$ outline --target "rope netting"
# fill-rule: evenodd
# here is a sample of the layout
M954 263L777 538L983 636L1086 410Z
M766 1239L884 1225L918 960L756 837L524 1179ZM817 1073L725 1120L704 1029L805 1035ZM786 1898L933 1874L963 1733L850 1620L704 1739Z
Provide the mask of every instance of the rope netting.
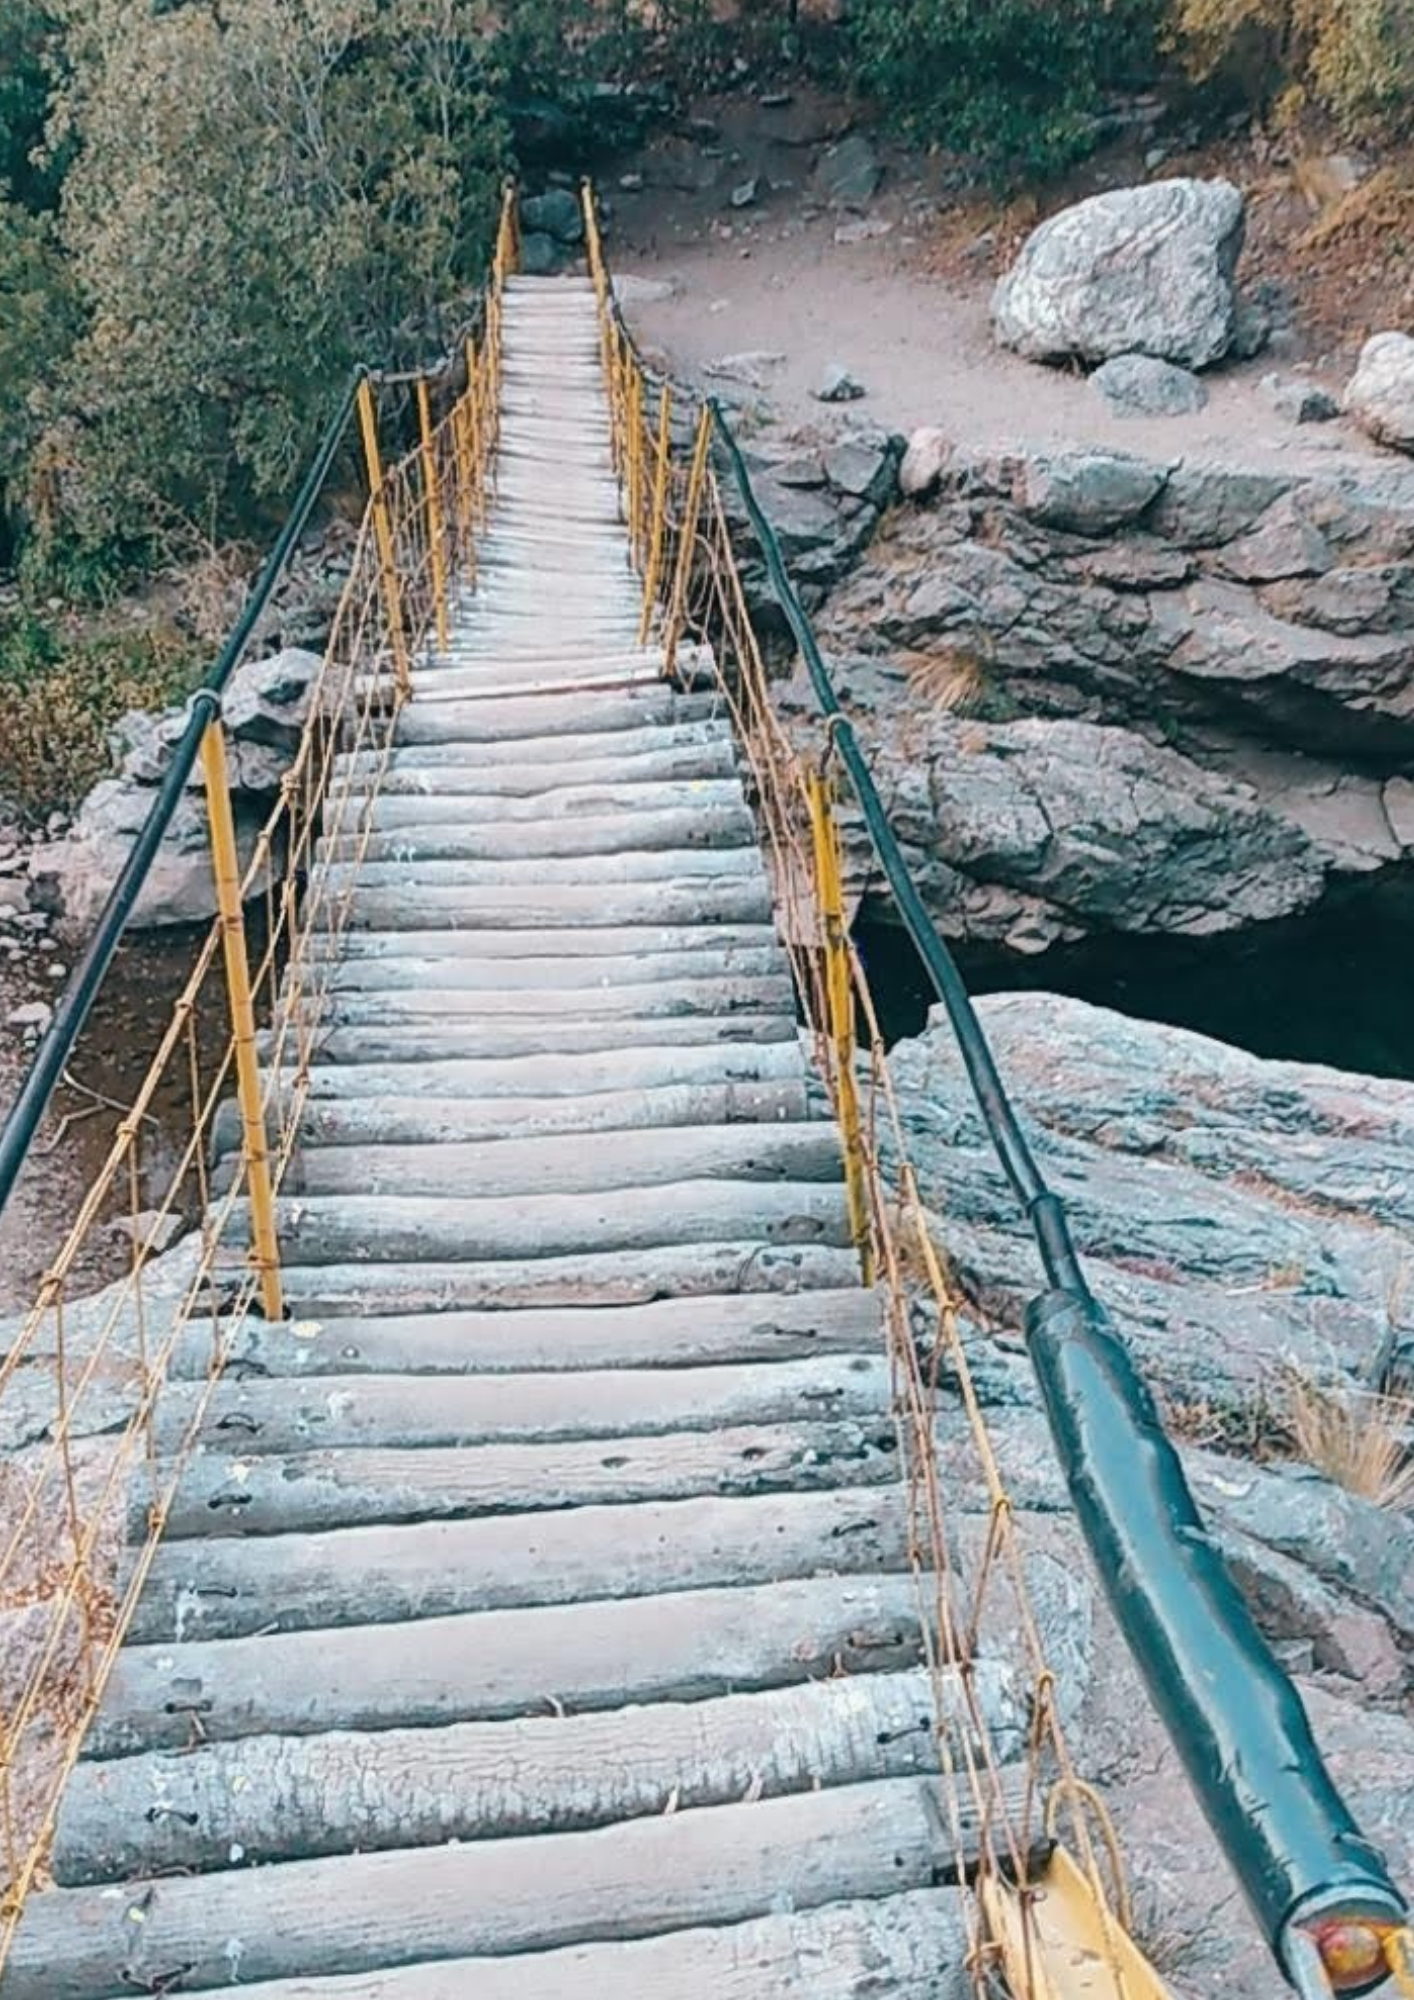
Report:
M174 1494L248 1314L281 1309L277 1255L265 1225L300 1135L318 1040L412 661L432 643L450 575L466 572L489 505L499 403L500 287L514 251L508 200L481 332L437 379L416 381L417 445L374 480L295 753L264 823L244 829L231 823L227 740L220 720L211 722L202 745L218 906L151 1061L0 1369L0 1620L5 1638L0 1660L0 1970L29 1892L42 1882L61 1798L143 1588ZM115 1234L125 1241L120 1268L103 1290L83 1296L95 1267L112 1266Z

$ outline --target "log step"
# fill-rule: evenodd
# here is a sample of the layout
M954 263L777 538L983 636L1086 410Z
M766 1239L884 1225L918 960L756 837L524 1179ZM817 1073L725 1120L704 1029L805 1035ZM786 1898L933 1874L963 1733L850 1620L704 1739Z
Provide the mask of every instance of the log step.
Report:
M431 860L462 860L484 862L523 862L532 856L555 860L572 855L638 856L653 851L681 854L691 850L739 849L756 855L754 824L738 792L736 804L657 813L645 809L606 817L575 816L530 822L483 821L480 825L435 818L391 828L373 816L373 832L364 842L361 832L318 842L317 854L324 859L355 859L356 842L369 862L394 861L404 866Z
M840 1146L833 1129L818 1121L762 1128L738 1125L672 1127L607 1134L603 1146L588 1150L581 1140L555 1137L437 1146L301 1147L294 1179L287 1177L286 1189L310 1195L473 1195L483 1199L616 1189L631 1190L706 1178L745 1184L763 1181L836 1181L840 1173Z
M120 1896L101 1888L60 1890L32 1898L6 1973L6 2000L109 2000L118 1990L149 1990L181 1968L182 1991L207 1991L230 1984L367 1972L459 1957L496 1957L748 1922L786 1908L796 1911L934 1887L965 1872L979 1849L978 1819L963 1805L960 1843L936 1779L914 1777L843 1786L816 1793L660 1814L591 1831L284 1863L267 1868L133 1882Z
M798 1121L808 1114L803 1069L794 1076L702 1080L591 1091L576 1097L505 1094L412 1097L395 1093L390 1079L386 1092L340 1102L334 1099L307 1105L301 1127L302 1145L437 1144L494 1140L505 1136L528 1137L682 1126L697 1117L710 1124L771 1124ZM239 1144L239 1120L232 1105L224 1114L219 1151Z
M672 1084L790 1081L804 1076L804 1063L793 1028L790 1037L737 1047L724 1042L685 1047L645 1046L566 1054L544 1053L440 1061L421 1069L392 1061L315 1065L308 1074L311 1100L393 1096L478 1099L500 1096L556 1097L609 1090L650 1089Z
M899 1569L909 1560L910 1527L905 1496L888 1488L596 1506L534 1516L356 1528L280 1537L177 1542L157 1548L129 1635L134 1643L243 1636L254 1632L312 1630L538 1604L576 1603L874 1568Z
M228 1373L233 1380L248 1374L281 1378L363 1374L448 1375L693 1367L797 1359L815 1355L882 1352L881 1306L878 1297L856 1286L846 1290L688 1297L620 1307L468 1312L456 1310L352 1319L303 1319L268 1322L247 1316L236 1328L221 1330L229 1343ZM203 1381L208 1373L211 1333L205 1322L174 1350L173 1378Z
M756 1239L735 1241L489 1263L399 1263L290 1266L285 1287L290 1309L300 1317L313 1315L440 1311L453 1308L518 1310L532 1308L636 1305L658 1299L720 1294L794 1292L806 1289L836 1290L859 1278L858 1258L855 1251L810 1245L769 1245Z
M495 1958L454 1958L365 1974L269 1981L210 1990L210 2000L602 2000L605 1993L624 2000L751 2000L895 2000L940 2000L940 1994L962 1993L971 1939L960 1892L952 1888L909 1891L881 1901L831 1903L822 1908L624 1943L610 1943Z
M238 1457L240 1439L223 1440L189 1463L163 1529L168 1541L234 1533L250 1535L320 1532L338 1528L547 1511L586 1505L867 1485L898 1479L897 1440L890 1420L881 1414L871 1424L802 1422L669 1432L660 1435L444 1448L383 1446L307 1451L285 1448L280 1456ZM148 1479L140 1479L129 1504L129 1540L146 1540L151 1498L167 1490L177 1469L173 1462L158 1462Z
M100 1759L266 1734L296 1737L333 1731L439 1727L449 1723L610 1709L660 1701L695 1701L741 1691L787 1686L837 1673L859 1674L915 1665L923 1659L924 1608L917 1579L903 1572L777 1579L768 1584L665 1593L650 1597L472 1613L347 1629L336 1646L317 1631L125 1648L119 1655L103 1708L86 1742L85 1755ZM1000 1703L1004 1678L993 1663L978 1661L973 1675L990 1674Z
M52 1858L55 1881L75 1887L147 1874L254 1867L331 1856L582 1831L679 1809L729 1805L751 1793L767 1800L827 1787L937 1772L934 1690L927 1670L915 1670L831 1679L686 1703L364 1734L344 1732L290 1738L268 1735L80 1766L68 1787Z
M438 1019L392 1009L382 1010L385 1019L342 1025L334 1008L317 1029L310 1025L311 1053L325 1065L442 1065L453 1062L573 1055L598 1056L657 1050L669 1056L702 1048L746 1048L780 1043L796 1051L798 1032L793 1009L778 1005L768 1011L650 1013L640 1016L586 1009L578 1016L540 1014L528 1000L518 1011L483 1020L475 1011L458 1010ZM297 1025L258 1036L258 1049L268 1061L279 1043L286 1062L299 1037Z
M421 932L380 931L374 926L349 932L336 941L316 933L307 940L307 954L314 959L334 958L343 963L361 963L373 959L401 959L405 956L471 959L475 962L613 957L637 960L643 978L652 977L658 964L676 965L681 952L781 950L773 922L744 925L704 927L700 925L603 927L590 929L574 926L516 929L464 939L440 929Z
M424 964L421 980L398 991L353 991L336 981L319 1004L316 1018L333 1027L414 1027L432 1020L510 1030L516 1023L586 1027L602 1017L616 1017L622 1034L631 1020L715 1018L728 1036L734 1016L765 1017L774 1014L794 1027L794 987L786 972L783 957L778 957L770 975L747 978L713 977L594 986L580 977L566 987L541 990L529 982L512 990L440 985L433 966Z
M890 1409L889 1367L883 1354L816 1355L807 1359L715 1367L480 1375L323 1377L295 1383L248 1378L208 1384L173 1383L154 1419L157 1450L174 1451L199 1418L199 1443L240 1457L351 1447L452 1447L516 1441L534 1445L569 1439L604 1440L806 1420L881 1419Z

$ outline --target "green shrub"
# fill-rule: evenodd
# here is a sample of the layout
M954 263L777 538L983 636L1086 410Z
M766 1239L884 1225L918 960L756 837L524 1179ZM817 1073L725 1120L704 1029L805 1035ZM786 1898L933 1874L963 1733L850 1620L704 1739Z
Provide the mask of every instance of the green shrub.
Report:
M193 684L201 663L192 645L174 634L148 631L69 640L26 610L0 618L0 741L4 746L0 792L8 806L35 820L56 809L72 809L95 781L109 770L108 732L130 708L160 708L179 700Z
M1310 103L1330 113L1354 138L1394 138L1414 128L1414 25L1407 0L1174 0L1174 40L1190 71L1198 80L1236 92L1258 112L1277 107L1289 115Z
M1069 0L1061 7L1052 0L857 0L851 17L859 80L896 124L913 140L977 152L1001 168L1051 172L1083 153L1094 140L1097 114L1109 89L1152 50L1156 0Z

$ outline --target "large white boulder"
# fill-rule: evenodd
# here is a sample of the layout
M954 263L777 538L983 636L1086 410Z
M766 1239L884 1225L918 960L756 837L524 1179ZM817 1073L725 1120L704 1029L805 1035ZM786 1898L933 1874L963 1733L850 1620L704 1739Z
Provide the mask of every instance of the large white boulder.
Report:
M1401 332L1387 331L1372 336L1365 344L1345 397L1346 411L1361 428L1379 442L1414 454L1414 339Z
M1102 193L1062 211L1032 232L1012 270L998 283L992 304L997 341L1033 360L1102 362L1120 354L1143 353L1188 368L1207 367L1228 352L1234 338L1236 307L1233 280L1244 232L1244 201L1238 189L1225 180L1176 179Z

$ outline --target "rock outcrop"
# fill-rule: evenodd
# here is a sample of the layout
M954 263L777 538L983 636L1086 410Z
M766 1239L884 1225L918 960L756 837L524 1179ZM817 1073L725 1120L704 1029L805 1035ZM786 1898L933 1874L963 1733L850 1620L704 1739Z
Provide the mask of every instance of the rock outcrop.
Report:
M117 774L99 781L84 800L66 837L36 849L30 859L31 898L57 916L67 933L85 935L97 916L144 821L188 719L185 707L154 715L135 710L121 720L110 738ZM245 857L266 819L300 736L321 663L315 654L288 650L238 668L223 697L237 839ZM206 809L197 771L183 797L130 922L138 930L206 921L215 910Z
M1101 362L1122 354L1145 354L1189 368L1203 368L1221 359L1233 345L1237 322L1234 276L1243 241L1244 205L1240 192L1225 180L1175 179L1101 193L1060 212L1034 230L1011 271L999 282L992 305L996 335L1001 344L1035 360Z
M949 453L930 431L903 462L931 498L893 511L817 622L848 705L870 746L901 835L939 923L952 935L1028 951L1102 932L1209 934L1308 910L1339 882L1368 881L1414 862L1414 477L1365 465L1320 479L1183 463L1171 466L1115 451ZM784 696L807 728L814 703L793 683Z

